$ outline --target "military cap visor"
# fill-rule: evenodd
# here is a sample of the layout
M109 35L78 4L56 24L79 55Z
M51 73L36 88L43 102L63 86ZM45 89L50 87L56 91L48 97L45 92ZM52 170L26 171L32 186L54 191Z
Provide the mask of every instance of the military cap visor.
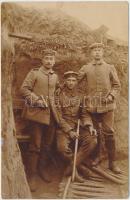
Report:
M56 51L55 51L51 49L47 49L43 51L43 56L46 56L50 55L51 56L55 56L56 55Z
M89 46L90 51L91 50L97 48L104 48L104 44L102 43L93 43L93 44Z
M78 77L78 73L73 71L68 71L64 73L64 78L74 77L77 78Z

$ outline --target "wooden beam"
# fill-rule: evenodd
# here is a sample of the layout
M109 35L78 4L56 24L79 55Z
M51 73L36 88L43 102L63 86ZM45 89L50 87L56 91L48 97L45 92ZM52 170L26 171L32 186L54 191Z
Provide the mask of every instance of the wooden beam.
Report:
M16 135L16 137L19 143L20 142L29 142L30 136L28 135Z
M9 33L8 36L11 37L21 39L30 40L31 42L32 38L33 37L29 36L16 33Z

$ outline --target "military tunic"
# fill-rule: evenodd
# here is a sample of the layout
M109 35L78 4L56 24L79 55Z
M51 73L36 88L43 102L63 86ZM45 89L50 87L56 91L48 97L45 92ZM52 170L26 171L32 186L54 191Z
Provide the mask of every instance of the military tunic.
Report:
M94 148L96 144L96 140L95 136L90 136L90 134L88 128L89 125L92 125L92 121L90 116L89 114L84 107L83 102L83 95L76 90L71 91L65 87L56 98L56 102L59 102L56 104L57 112L58 112L59 122L57 130L57 146L58 150L61 154L66 160L71 160L73 155L73 148L70 148L70 146L74 141L70 138L69 133L71 131L76 131L78 119L80 119L81 120L80 133L79 143L80 145L77 157L77 165L78 165L91 153Z
M101 60L97 62L93 61L87 65L84 65L79 71L79 78L78 76L79 81L83 79L84 77L86 80L86 108L87 110L90 114L92 118L95 129L96 128L97 132L100 132L99 125L100 122L102 125L102 133L104 134L105 138L106 148L107 146L109 156L111 160L115 160L115 148L114 127L113 129L114 121L114 110L116 107L116 99L118 98L120 91L120 83L116 70L113 65L108 64L102 60ZM110 96L111 94L113 100L111 102L107 102L106 100L109 94ZM102 143L100 135L98 133L98 144Z
M92 113L102 113L110 111L116 108L116 98L118 97L120 90L120 83L117 74L116 70L113 65L108 64L102 60L98 62L97 63L94 61L88 64L89 65L84 65L79 71L79 75L78 79L81 80L84 78L86 79L86 92L87 90L86 97L86 106L88 111ZM113 96L113 102L107 103L105 100L105 99L109 94Z
M52 110L53 109L51 105L53 105L54 96L54 92L58 84L58 78L54 71L52 70L48 72L42 67L38 68L37 68L30 71L24 81L21 87L21 93L22 95L26 100L29 104L28 106L26 105L23 113L23 117L33 121L39 122L43 124L49 125L50 121L50 106ZM43 99L45 103L47 106L43 108L37 106L36 104L39 99Z
M56 74L55 74L53 70L47 71L42 65L42 67L34 69L31 70L26 77L21 87L21 93L25 100L25 108L24 108L22 116L30 121L32 129L31 138L30 143L29 150L33 152L40 152L42 148L46 145L50 146L52 143L54 138L55 128L55 114L53 106L54 97L54 93L56 88L58 84L58 78ZM46 107L43 107L37 106L37 102L39 99L43 100Z

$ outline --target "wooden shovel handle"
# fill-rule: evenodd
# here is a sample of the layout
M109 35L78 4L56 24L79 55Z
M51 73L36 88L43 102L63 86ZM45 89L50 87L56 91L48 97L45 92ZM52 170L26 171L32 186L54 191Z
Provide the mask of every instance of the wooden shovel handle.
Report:
M69 176L65 186L64 192L62 198L62 199L66 199L68 191L69 185L70 187L71 180L71 176Z
M73 166L72 177L72 182L74 182L76 170L76 162L78 147L78 139L77 137L75 141L75 145L74 158ZM81 119L78 119L77 130L77 136L79 136L80 120Z

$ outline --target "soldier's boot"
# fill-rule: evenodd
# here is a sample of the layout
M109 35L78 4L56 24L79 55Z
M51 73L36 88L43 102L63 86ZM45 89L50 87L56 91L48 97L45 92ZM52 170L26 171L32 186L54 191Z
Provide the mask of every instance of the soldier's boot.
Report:
M42 166L40 166L39 169L39 175L43 181L44 181L48 183L52 182L51 176L50 176L48 171L47 173L47 168L45 168Z
M28 181L31 192L35 192L37 189L36 179L37 171L37 167L39 156L39 154L35 153L30 153L29 156L29 161L28 159L29 165L29 177Z
M115 152L116 154L115 150L116 152L115 147L115 138L114 140L113 136L107 136L105 140L105 142L108 154L108 165L110 166L108 166L110 170L117 174L120 174L121 172L120 168L118 167L115 161Z
M92 161L92 166L96 166L101 163L102 159L100 154L98 154L96 158Z
M92 159L90 163L90 156L94 151L97 145L97 140L98 139L94 138L93 139L89 141L88 139L88 141L86 140L79 150L77 154L77 158L76 163L77 169L78 167L80 171L80 166L82 163L86 163L86 165L92 165L93 162Z
M91 166L96 166L102 162L102 137L99 133L97 139L97 145L95 149L96 158L93 160L91 164L93 165Z
M71 176L72 175L73 167L73 163L71 161L70 163L67 167L64 172L64 176Z
M45 150L43 153L42 151L40 158L38 168L39 175L43 181L48 182L46 183L50 183L52 180L51 176L49 172L49 167L48 169L49 165L49 158L48 160Z
M36 175L33 174L29 179L29 184L30 190L31 192L35 192L37 190L36 179Z
M112 171L116 174L121 174L122 172L120 168L119 168L115 162L116 161L109 161L109 169Z
M80 171L84 178L88 179L93 176L93 174L91 170L87 167L83 165L80 165L79 167L79 171Z
M72 176L73 167L71 163L67 168L64 173L64 176ZM80 182L84 182L85 181L79 174L77 169L76 168L75 175L75 181Z
M75 175L75 181L80 182L81 182L81 183L85 181L85 179L80 176L77 169L76 168Z

